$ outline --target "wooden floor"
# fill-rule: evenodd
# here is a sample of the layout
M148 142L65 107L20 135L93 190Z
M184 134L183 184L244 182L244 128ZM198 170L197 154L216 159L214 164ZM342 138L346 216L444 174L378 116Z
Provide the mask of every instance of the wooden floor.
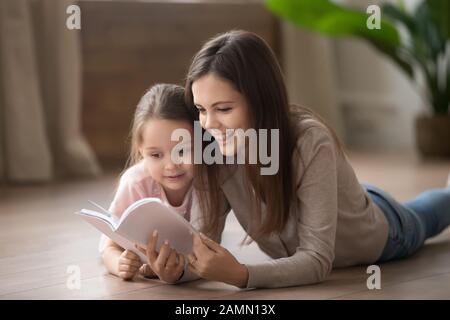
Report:
M107 206L112 197L116 179L112 174L99 179L92 181L81 181L45 186L29 186L0 188L0 299L450 299L450 229L446 229L442 234L428 241L426 245L419 253L408 259L381 265L381 290L369 290L366 285L367 278L366 267L356 267L334 270L328 280L318 285L277 289L242 290L222 283L200 280L179 285L166 285L156 280L147 280L139 278L132 282L126 282L106 273L97 252L98 232L72 213L88 204L89 199ZM414 155L374 154L351 152L350 159L360 180L374 184L390 192L400 200L404 201L415 196L426 188L444 187L450 168L450 162L436 161L424 162ZM223 245L232 251L241 262L260 261L268 258L254 245L241 249L237 246L244 234L234 217L230 215L223 237ZM68 289L69 266L77 266L81 272L81 289Z

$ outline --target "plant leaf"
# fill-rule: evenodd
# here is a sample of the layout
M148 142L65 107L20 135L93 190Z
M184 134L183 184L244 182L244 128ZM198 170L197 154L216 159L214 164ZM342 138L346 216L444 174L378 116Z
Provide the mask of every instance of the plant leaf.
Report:
M425 54L427 59L435 60L434 61L435 64L439 53L445 50L445 43L437 27L436 22L432 19L432 15L429 6L429 2L423 1L418 7L414 15L414 19L416 24L420 39L423 43L422 46L423 46L422 50Z
M393 21L398 22L404 25L410 33L412 35L416 33L417 31L417 27L416 27L414 19L400 8L390 3L385 3L382 7L382 11L384 15L385 15Z
M446 0L426 0L429 9L432 20L434 21L439 32L444 41L448 40L450 37L450 1Z
M365 39L396 62L402 70L406 72L408 76L412 77L413 72L411 67L408 62L401 57L398 52L401 46L400 37L397 30L393 24L386 20L381 19L381 29L375 29L371 30L367 28L367 24L368 15L364 12L346 8L333 3L327 0L266 0L267 7L278 16L291 22L298 26L333 37L344 36L353 36Z
M388 21L381 19L381 29L375 29L371 30L367 28L366 23L368 16L365 12L350 9L339 6L327 0L267 0L266 3L269 9L280 17L292 22L298 26L302 27L331 36L356 36L363 37L367 40L385 44L389 46L396 47L400 45L400 39L396 28Z

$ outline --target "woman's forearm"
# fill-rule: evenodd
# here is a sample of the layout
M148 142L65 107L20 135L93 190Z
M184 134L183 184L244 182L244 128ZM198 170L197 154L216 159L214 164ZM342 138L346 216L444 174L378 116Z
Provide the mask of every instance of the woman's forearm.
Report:
M247 267L243 264L239 264L239 265L236 270L231 273L230 281L228 283L237 287L241 288L245 288L247 287L248 279L248 271Z

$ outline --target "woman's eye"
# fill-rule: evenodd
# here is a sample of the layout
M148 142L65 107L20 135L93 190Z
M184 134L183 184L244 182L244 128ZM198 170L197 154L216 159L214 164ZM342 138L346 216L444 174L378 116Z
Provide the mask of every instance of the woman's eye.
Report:
M221 108L217 110L221 112L226 112L231 110L233 108L229 107L226 107L228 108Z
M201 108L198 108L198 112L202 114L204 114L206 112L205 109Z

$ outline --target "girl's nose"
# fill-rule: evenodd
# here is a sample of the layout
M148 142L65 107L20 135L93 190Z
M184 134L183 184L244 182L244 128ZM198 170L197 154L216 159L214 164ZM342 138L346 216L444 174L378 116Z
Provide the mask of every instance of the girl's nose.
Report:
M177 164L173 162L171 158L169 157L170 158L166 161L165 165L165 169L168 170L172 170L176 168L177 166Z

